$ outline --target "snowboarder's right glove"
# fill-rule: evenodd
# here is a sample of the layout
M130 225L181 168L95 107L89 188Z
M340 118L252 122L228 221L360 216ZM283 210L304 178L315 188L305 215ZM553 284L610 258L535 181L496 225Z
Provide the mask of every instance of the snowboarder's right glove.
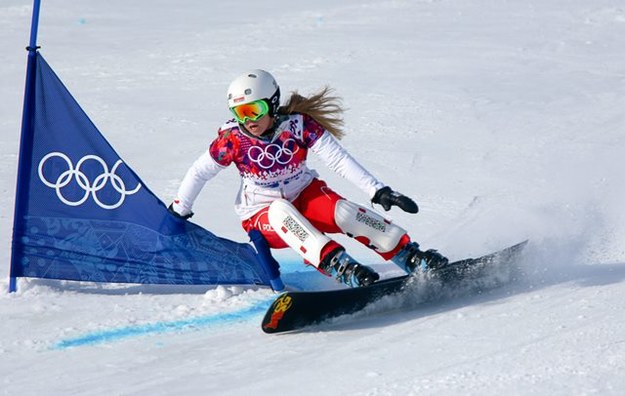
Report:
M182 219L186 220L192 217L194 214L193 212L185 209L177 201L176 199L173 203L169 205L168 210L171 213L175 216Z
M372 199L371 198L372 203L380 204L386 211L390 210L392 206L397 206L406 212L411 213L418 213L419 208L417 204L411 199L398 192L392 190L390 187L387 186L382 188L377 191Z

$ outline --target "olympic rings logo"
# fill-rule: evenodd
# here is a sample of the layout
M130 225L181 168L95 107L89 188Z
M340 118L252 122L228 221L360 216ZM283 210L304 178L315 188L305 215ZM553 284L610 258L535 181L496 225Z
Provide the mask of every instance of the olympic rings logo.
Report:
M267 146L264 149L258 146L253 146L249 148L247 154L251 161L264 169L270 169L277 164L284 165L288 164L293 158L295 154L300 150L294 139L289 138L282 143L282 146L274 143ZM294 149L288 148L288 144L295 148Z
M117 161L110 171L105 161L96 155L87 155L80 159L74 168L71 159L65 154L58 152L51 152L42 158L38 167L38 175L43 184L56 190L56 194L60 201L69 206L78 206L83 204L91 195L96 204L102 208L110 210L120 207L123 203L127 195L131 195L136 193L141 187L140 183L132 190L127 190L124 182L120 176L116 174L117 169L122 163L121 159ZM45 162L54 157L58 157L66 162L68 169L60 174L54 182L47 180L43 173ZM98 196L98 192L108 184L109 179L114 190L121 195L119 199L115 204L108 204L101 202ZM68 185L74 179L79 187L84 190L84 195L79 199L74 201L70 200L63 196L62 189ZM91 182L85 173L81 171L81 167L88 161L95 161L101 165L103 172Z

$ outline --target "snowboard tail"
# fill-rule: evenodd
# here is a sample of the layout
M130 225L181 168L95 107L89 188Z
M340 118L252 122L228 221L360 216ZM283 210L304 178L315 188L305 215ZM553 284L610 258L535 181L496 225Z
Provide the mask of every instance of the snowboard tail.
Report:
M270 306L263 319L261 327L265 333L279 333L297 330L321 323L329 319L358 312L368 305L386 296L402 292L413 277L409 275L383 280L369 286L336 290L320 291L294 291L282 293ZM431 272L432 280L438 279L445 287L453 287L455 283L470 279L480 279L496 265L507 265L513 263L528 242L525 241L497 252L477 258L468 258L451 263L439 270Z

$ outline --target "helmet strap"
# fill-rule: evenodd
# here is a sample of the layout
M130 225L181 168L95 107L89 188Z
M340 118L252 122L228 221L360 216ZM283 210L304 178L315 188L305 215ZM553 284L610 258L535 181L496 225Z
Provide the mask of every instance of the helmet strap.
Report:
M271 116L275 118L278 112L278 110L280 106L280 89L278 88L274 94L268 100L268 104L270 108L270 112Z

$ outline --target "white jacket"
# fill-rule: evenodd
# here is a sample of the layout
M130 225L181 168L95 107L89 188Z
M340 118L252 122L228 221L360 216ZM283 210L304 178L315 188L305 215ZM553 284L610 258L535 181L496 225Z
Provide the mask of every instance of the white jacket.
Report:
M223 125L208 150L195 161L186 174L180 186L173 205L176 212L182 215L190 214L193 204L205 183L226 167L233 163L237 166L241 177L241 183L235 204L235 211L243 221L271 204L275 199L282 198L293 201L300 193L318 174L306 165L308 150L312 151L331 169L362 189L370 198L384 185L359 164L339 143L335 137L310 116L299 114L292 114L288 116L282 116L271 140L264 140L243 132L238 123L232 120Z

